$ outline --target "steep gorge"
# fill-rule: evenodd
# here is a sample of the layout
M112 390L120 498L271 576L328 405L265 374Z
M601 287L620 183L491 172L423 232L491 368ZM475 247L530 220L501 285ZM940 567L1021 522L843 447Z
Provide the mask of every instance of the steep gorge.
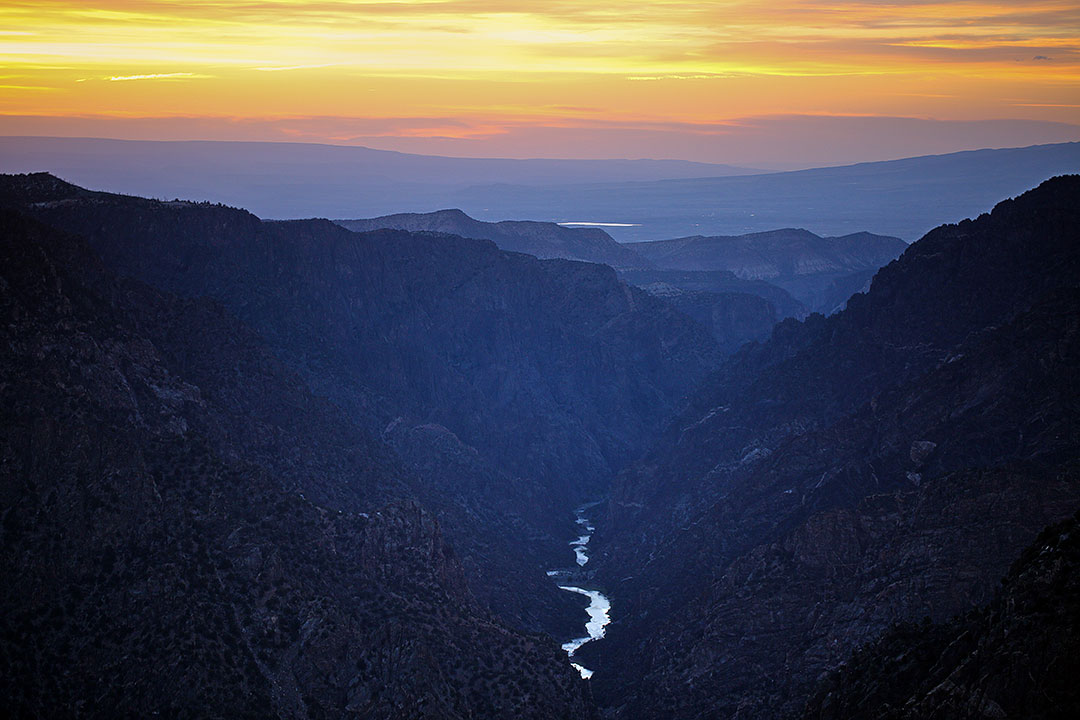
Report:
M0 177L3 250L2 461L3 631L0 666L9 696L28 715L51 714L80 701L88 715L217 708L222 716L339 717L591 717L594 697L610 717L781 717L877 704L875 648L910 641L917 652L952 632L955 613L989 612L985 647L1006 656L997 618L1013 628L1027 616L982 610L1011 561L1044 529L1079 508L1080 346L1080 177L1057 178L975 220L939 228L908 248L835 316L787 320L728 359L706 328L600 265L506 253L488 241L394 230L354 233L326 221L265 222L239 209L93 193L46 175ZM609 500L589 510L588 562L565 587L600 588L616 609L604 640L576 646L573 661L596 673L586 684L571 667L558 641L581 636L582 600L544 572L566 564L578 526L571 509L602 494ZM961 689L947 702L923 692L944 668L913 680L903 701L950 709L994 693L960 664L948 670ZM1071 580L1028 552L1028 575ZM894 625L925 617L937 628L897 637ZM1067 528L1046 541L1072 553Z

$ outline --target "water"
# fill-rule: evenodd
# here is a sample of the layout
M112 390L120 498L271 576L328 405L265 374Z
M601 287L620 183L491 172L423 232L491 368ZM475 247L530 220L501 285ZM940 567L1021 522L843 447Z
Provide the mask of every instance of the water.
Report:
M571 585L558 585L562 590L583 595L589 598L590 602L587 610L588 620L585 625L586 635L570 640L562 645L562 649L566 651L573 667L586 679L591 678L593 671L573 661L574 653L585 644L604 637L606 627L610 622L611 601L599 591ZM594 528L584 513L596 503L578 508L576 521L584 533L569 543L574 551L577 564L582 569L588 562L587 547ZM553 570L548 572L548 576L557 577L567 574L567 571Z
M641 227L640 223L601 222L572 221L570 222L563 222L557 223L561 226L568 227L611 227L615 228L634 227Z

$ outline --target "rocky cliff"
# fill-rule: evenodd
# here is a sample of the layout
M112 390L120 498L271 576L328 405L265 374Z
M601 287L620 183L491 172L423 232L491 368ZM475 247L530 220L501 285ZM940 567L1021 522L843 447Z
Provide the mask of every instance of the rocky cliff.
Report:
M470 593L463 570L432 516L409 498L409 471L335 407L314 397L254 334L212 301L181 299L111 275L85 243L4 207L0 223L0 498L0 680L7 713L17 717L343 717L588 717L585 690L551 638L514 632L487 613Z
M868 294L855 296L836 316L781 323L768 343L743 349L709 380L651 454L620 477L599 543L598 567L627 607L609 631L597 676L601 697L625 717L778 716L796 709L819 676L902 619L944 619L990 600L998 577L1042 528L1072 514L1080 504L1080 480L1072 464L1080 441L1077 425L1080 297L1077 292L1080 177L1064 177L996 207L992 214L935 230L878 273Z
M991 604L943 623L902 623L857 653L838 671L829 676L804 710L802 717L821 719L860 717L949 719L1004 718L1070 718L1080 706L1080 695L1076 683L1080 645L1080 583L1080 523L1074 518L1046 529L1011 567Z
M42 174L3 177L1 197L48 223L85 236L111 269L188 299L211 298L227 307L314 395L327 397L345 418L410 468L412 494L435 513L464 563L470 588L484 606L518 628L564 636L578 608L572 598L555 588L543 572L565 560L561 553L574 528L570 507L602 491L613 471L639 453L678 400L720 357L706 329L643 292L625 286L603 265L543 260L501 251L487 241L389 231L357 235L326 221L264 222L243 211L205 203L161 202L88 191ZM175 326L197 335L205 331L179 314ZM204 373L231 378L237 373L202 363ZM263 458L279 454L271 443ZM327 487L340 487L329 473ZM310 471L296 458L298 471Z

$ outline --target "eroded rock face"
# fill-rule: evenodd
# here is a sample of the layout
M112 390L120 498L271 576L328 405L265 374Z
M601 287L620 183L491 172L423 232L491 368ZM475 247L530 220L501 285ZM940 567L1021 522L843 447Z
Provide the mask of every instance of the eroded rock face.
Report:
M802 717L824 719L857 717L900 718L1040 718L1069 717L1080 704L1080 693L1076 686L1080 632L1076 619L1080 616L1080 524L1075 518L1045 530L1011 567L992 603L982 609L944 623L902 624L856 653L840 670L832 674L807 704Z
M1007 564L1046 525L1071 515L1080 504L1080 478L1070 464L1079 446L1075 369L1080 361L1080 296L1077 285L1080 178L1069 176L999 205L991 215L934 231L879 273L871 290L834 317L779 324L770 342L738 353L705 387L652 454L619 477L605 531L599 535L597 565L626 612L610 627L602 662L590 657L599 694L625 717L776 715L797 710L819 675L902 619L944 619L988 601Z
M587 717L590 711L580 680L550 638L514 632L482 609L468 589L463 569L432 516L408 497L411 480L401 464L333 406L312 396L251 332L212 302L183 300L111 276L85 244L6 208L0 212L0 543L0 686L8 713L26 717L84 716L335 717Z

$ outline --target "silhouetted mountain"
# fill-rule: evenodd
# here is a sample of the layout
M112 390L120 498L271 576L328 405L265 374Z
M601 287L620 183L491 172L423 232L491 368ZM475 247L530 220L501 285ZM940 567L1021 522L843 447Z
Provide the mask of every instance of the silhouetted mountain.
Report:
M571 228L552 223L520 221L505 221L494 223L477 221L459 210L441 210L433 213L405 213L368 219L335 221L340 225L354 231L361 232L383 229L394 229L415 232L436 232L493 241L500 249L529 254L542 259L560 258L605 264L618 268L648 267L650 262L613 240L609 234L600 228Z
M899 256L908 245L897 238L881 236L863 232L841 237L822 237L802 229L786 229L733 237L708 237L696 236L669 240L631 244L627 246L654 263L659 268L688 271L728 271L745 280L765 280L784 289L809 308L819 311L826 298L826 290L837 280L858 273L873 271Z
M590 220L624 223L631 226L610 228L611 235L621 242L657 240L692 235L738 235L787 227L803 227L823 235L842 235L867 230L913 241L940 224L986 212L1002 198L1014 196L1057 174L1080 172L1080 142L1016 148L972 151L843 166L746 176L567 185L565 179L544 187L527 187L502 184L477 187L458 192L443 205L461 208L475 217L525 217L556 222Z
M847 718L974 720L987 717L1070 718L1080 706L1080 689L1076 682L1080 668L1080 571L1080 522L1075 518L1045 530L1011 568L992 604L946 623L901 624L859 652L842 669L831 676L805 709L803 717L821 720Z
M927 616L938 622L986 602L1011 561L1047 525L1072 515L1080 505L1080 478L1075 463L1080 442L1080 393L1074 372L1080 361L1080 247L1080 176L1057 178L977 219L937 228L878 273L867 295L854 295L840 314L779 323L768 343L744 348L707 381L649 455L619 477L595 555L602 578L623 607L601 648L583 647L583 662L598 669L593 689L623 717L778 717L797 710L819 676L898 622Z
M761 171L718 164L668 160L567 160L440 157L379 150L364 147L306 143L205 141L154 141L50 137L0 137L0 172L17 173L47 171L90 188L162 198L207 199L242 207L266 218L359 217L396 212L428 211L453 206L452 197L455 192L476 184L507 183L526 186L575 182L622 182L755 173Z
M588 717L584 686L551 639L512 632L483 610L468 591L461 567L431 516L410 500L387 500L409 494L410 474L335 407L315 397L265 349L260 339L212 301L179 299L132 281L117 281L82 240L56 231L8 208L0 208L0 415L0 544L0 681L6 714L15 717L343 717ZM4 179L5 199L46 196L61 185L43 177Z

